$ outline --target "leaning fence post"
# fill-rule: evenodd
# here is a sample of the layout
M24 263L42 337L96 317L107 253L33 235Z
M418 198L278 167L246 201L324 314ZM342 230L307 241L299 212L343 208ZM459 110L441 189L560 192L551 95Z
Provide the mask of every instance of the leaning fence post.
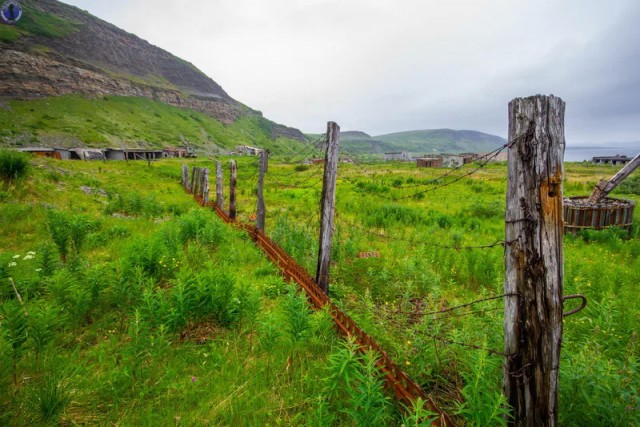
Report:
M266 211L264 199L264 181L265 173L268 167L268 155L267 151L263 149L260 153L261 158L260 161L259 177L257 191L257 214L256 227L260 230L264 232Z
M235 160L230 160L230 185L229 208L229 216L231 219L235 219L237 215L236 206L236 197L237 175L237 166Z
M562 195L563 191L564 119L565 104L559 97L538 95L527 98L516 98L509 103L508 187L507 191L505 255L506 264L504 329L505 333L505 353L509 355L504 365L503 382L505 396L514 411L508 422L514 426L557 426L558 394L558 376L562 336L563 258L563 222Z
M216 204L218 208L223 209L224 204L223 191L223 174L221 165L221 161L216 161Z
M321 205L321 221L319 241L319 249L316 276L316 282L326 295L328 294L329 282L329 276L335 209L335 190L337 177L338 159L339 139L340 127L334 122L328 122L326 139L327 143L324 166L323 187Z

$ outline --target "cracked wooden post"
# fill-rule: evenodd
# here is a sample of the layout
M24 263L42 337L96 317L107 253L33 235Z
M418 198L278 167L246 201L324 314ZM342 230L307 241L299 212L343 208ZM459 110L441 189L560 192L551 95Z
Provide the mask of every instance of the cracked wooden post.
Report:
M504 290L506 295L504 323L506 359L503 374L504 393L514 412L507 422L513 426L556 426L558 410L558 378L562 337L563 283L563 222L562 195L563 191L564 121L565 104L559 97L538 95L526 98L516 98L509 103L508 186L507 191L505 255L506 271Z
M334 228L335 202L335 191L337 176L338 161L339 139L340 127L334 122L328 122L326 138L327 144L324 165L323 187L321 205L321 221L319 241L319 249L316 276L316 282L326 295L328 295L332 240Z
M230 186L229 209L229 217L232 219L236 219L237 214L236 205L236 197L237 175L237 165L235 160L230 160Z
M182 164L182 184L184 189L188 190L189 186L189 169L187 165L186 164Z
M260 230L264 232L265 224L265 219L266 211L264 199L264 177L268 167L268 155L267 151L263 149L260 154L261 158L260 163L259 177L257 191L257 212L256 227Z
M190 193L193 193L194 188L196 171L196 167L194 166L192 166L191 177L190 183L188 189Z
M223 209L224 204L223 187L223 173L220 161L216 161L216 204L219 209Z
M202 188L203 201L205 204L208 203L209 199L209 169L204 167L203 172L203 190Z

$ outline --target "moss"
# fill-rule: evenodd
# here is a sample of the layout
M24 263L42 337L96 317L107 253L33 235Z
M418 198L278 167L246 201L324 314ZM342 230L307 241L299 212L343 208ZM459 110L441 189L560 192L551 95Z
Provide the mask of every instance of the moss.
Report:
M20 29L29 34L43 36L51 38L58 38L66 36L78 30L78 25L70 21L44 12L29 6L24 6L24 10L22 18L16 23L15 27Z

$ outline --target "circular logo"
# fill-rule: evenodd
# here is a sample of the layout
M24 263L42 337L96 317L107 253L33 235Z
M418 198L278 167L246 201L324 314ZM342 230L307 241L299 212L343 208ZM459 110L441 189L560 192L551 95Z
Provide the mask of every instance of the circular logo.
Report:
M13 1L4 2L0 8L0 16L5 23L9 24L13 24L17 22L22 16L22 8L17 2Z

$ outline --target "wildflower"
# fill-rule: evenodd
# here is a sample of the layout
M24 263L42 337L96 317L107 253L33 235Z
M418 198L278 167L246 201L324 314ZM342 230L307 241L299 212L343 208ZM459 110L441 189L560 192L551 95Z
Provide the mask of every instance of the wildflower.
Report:
M14 267L18 264L15 262L10 262L9 264L8 262L8 267Z
M413 343L410 341L411 340L407 341L407 345L411 345Z
M197 381L197 377L193 376L191 378L191 382L194 383Z
M26 253L28 254L26 255L36 255L36 252L32 251L30 251Z
M21 257L19 254L18 255L14 255L13 258L13 259L17 259Z
M405 363L407 366L411 365L411 362L407 360L406 359Z
M40 272L43 270L40 268L36 268L35 270L36 272Z
M27 255L22 259L25 260L29 260L34 258L33 255L27 254L29 255Z

